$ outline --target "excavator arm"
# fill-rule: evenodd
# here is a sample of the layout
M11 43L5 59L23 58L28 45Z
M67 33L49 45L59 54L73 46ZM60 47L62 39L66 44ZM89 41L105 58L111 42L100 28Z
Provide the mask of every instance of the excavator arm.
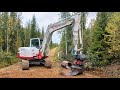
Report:
M80 14L78 13L76 14L73 16L72 16L60 21L53 24L48 25L47 30L44 37L42 45L41 51L44 57L45 56L48 54L49 48L49 44L50 44L53 32L54 32L61 29L66 27L70 25L73 25L73 30L72 28L73 33L73 37L74 47L74 51L77 51L78 37L78 33L80 29L79 23L80 25Z

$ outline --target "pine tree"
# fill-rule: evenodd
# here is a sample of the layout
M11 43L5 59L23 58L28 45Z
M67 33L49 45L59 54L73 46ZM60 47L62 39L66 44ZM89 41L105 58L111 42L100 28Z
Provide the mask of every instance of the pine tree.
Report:
M83 53L86 54L87 54L88 49L90 46L90 28L87 28L83 33Z
M91 35L93 31L94 33L94 25L95 27L94 23L95 25L95 21L96 20L92 19L88 27L88 29L87 27L85 31L84 29L83 36L83 53L87 55L90 47L91 45L92 40L91 42L92 39L92 35Z
M108 33L108 36L107 34L105 39L107 43L108 43L110 47L108 48L109 56L110 60L111 58L110 62L113 62L115 60L119 61L120 59L120 13L119 12L116 12L112 13L108 22L106 29Z
M105 29L107 24L108 18L108 13L106 12L99 12L98 11L96 20L94 26L94 27L91 33L92 34L91 37L91 42L89 52L89 60L92 62L93 66L102 66L108 64L108 62L107 57L106 57L108 53L107 52L106 47L108 47L108 46L104 40L104 38L106 34L106 30Z
M9 35L10 40L9 38L10 42L9 41L10 44L10 51L14 54L18 53L17 52L16 46L17 36L17 12L10 12L10 24L11 22L10 27L10 37ZM14 48L13 49L13 47L14 47Z
M74 48L73 45L73 37L72 26L68 26L66 27L61 31L62 37L61 41L60 42L60 49L61 51L64 55L63 56L67 55L69 57L68 60L70 60L70 57L72 48ZM60 16L62 20L63 19L64 19L71 16L69 12L61 12ZM65 58L65 57L64 56L64 58Z
M36 19L34 14L31 22L31 38L36 38L37 37L36 34L36 30L37 32L36 27Z
M25 38L24 40L24 44L23 45L28 47L30 44L31 32L31 21L28 21L26 26L27 27L23 28L24 32L24 34L23 34Z
M42 27L42 38L44 38L44 27Z
M8 19L8 12L3 12L2 15L1 20L2 18L2 22L0 23L2 23L1 27L2 33L2 42L3 40L2 44L3 42L2 47L3 51L6 51L7 47L7 30L8 32L7 28L8 29L7 25Z
M2 41L3 43L2 38L2 17L0 12L0 52L2 52Z
M17 16L16 26L16 30L17 34L15 35L17 36L16 39L17 37L16 42L16 52L17 52L19 47L20 47L22 42L21 39L20 35L22 27L21 24L21 17L22 13L18 13Z
M38 25L37 24L37 29L36 34L39 39L41 36L41 31Z

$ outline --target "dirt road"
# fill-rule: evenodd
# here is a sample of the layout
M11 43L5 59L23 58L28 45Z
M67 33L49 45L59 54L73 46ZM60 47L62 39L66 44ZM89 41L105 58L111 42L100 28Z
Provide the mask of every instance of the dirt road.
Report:
M82 75L74 76L64 76L59 74L60 69L58 64L56 64L50 69L44 68L46 67L38 66L33 66L29 68L31 69L27 70L22 70L21 67L21 62L20 62L18 63L17 63L8 67L7 67L0 69L0 78L100 78L100 76L90 74L89 72L85 71ZM49 59L52 59L54 57L55 49L55 48L51 50L49 54L50 54L49 57Z

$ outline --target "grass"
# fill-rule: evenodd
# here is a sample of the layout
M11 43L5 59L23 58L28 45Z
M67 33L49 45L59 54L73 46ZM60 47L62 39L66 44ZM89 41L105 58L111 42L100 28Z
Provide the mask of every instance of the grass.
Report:
M16 57L18 56L13 55L10 53L0 52L0 68L6 67L13 64L18 62L20 60Z

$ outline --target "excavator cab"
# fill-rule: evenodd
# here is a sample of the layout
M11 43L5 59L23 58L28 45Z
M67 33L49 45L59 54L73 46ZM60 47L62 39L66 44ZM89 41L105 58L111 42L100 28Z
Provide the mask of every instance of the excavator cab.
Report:
M30 41L30 47L36 47L37 49L41 49L42 44L43 40L44 39L38 38L31 38Z

